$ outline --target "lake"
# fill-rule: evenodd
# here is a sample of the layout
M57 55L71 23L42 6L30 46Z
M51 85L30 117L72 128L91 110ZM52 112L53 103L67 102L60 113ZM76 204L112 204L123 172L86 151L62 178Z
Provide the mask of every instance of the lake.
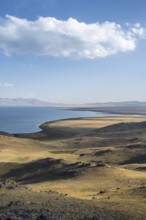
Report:
M111 114L103 113L99 113L88 111L77 111L61 109L45 107L0 107L0 131L2 131L12 133L27 133L32 132L39 131L39 125L47 121L52 121L62 119L72 118L83 117L105 116L110 115Z

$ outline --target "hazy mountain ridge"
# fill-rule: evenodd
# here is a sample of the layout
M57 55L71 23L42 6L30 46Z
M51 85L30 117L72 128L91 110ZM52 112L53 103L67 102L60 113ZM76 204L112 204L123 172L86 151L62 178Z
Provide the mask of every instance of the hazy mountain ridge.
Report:
M8 98L0 98L0 106L53 106L57 105L55 103L51 103L47 102L37 99L33 99L17 98L12 99Z
M134 101L115 102L106 102L100 103L102 102L93 103L75 104L69 104L59 103L55 103L44 101L38 99L26 98L12 98L14 99L8 98L0 98L0 106L41 106L58 107L100 107L117 106L146 106L146 102Z
M89 103L86 105L93 107L100 107L101 105L101 107L116 106L137 106L146 105L146 102L136 101L125 101L121 102L111 102L97 103L99 102L95 103Z

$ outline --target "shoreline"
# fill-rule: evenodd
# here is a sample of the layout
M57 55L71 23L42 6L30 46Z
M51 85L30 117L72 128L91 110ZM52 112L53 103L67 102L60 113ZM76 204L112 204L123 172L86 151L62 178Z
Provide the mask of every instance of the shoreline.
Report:
M100 124L101 122L106 125L102 127L105 127L109 125L123 123L127 124L133 122L137 122L146 121L146 116L138 115L120 115L116 114L118 115L104 116L85 117L71 118L63 119L50 121L43 123L39 126L40 130L41 131L36 132L22 133L13 134L15 138L16 137L32 139L45 140L55 140L72 138L78 135L78 128L82 127L81 128L86 130L86 125L88 128L88 121L91 127L91 131L93 129L95 124ZM108 124L108 121L110 121L110 124ZM67 125L69 126L67 129ZM83 125L84 123L85 127Z
M133 113L129 114L111 113L106 112L104 113L111 114L111 115L104 116L106 115L100 116L102 115L98 116L93 116L81 117L71 118L59 119L50 121L46 121L38 125L37 125L39 129L40 130L32 132L20 133L12 133L12 135L31 134L41 132L44 130L44 126L47 124L48 125L52 123L60 122L65 121L78 120L82 120L90 118L92 119L93 118L108 118L112 117L110 118L115 117L146 117L146 115L139 114L135 114ZM103 112L98 112L101 113Z
M113 114L101 112L97 112L90 110L82 110L68 109L64 109L66 108L62 109L60 108L61 110L76 111L80 111L85 112L85 111L89 112L93 112L98 114L98 113L102 115L96 115L95 113L95 116L88 116L90 115L86 116L72 117L71 117L59 119L49 120L45 120L38 124L36 126L35 130L29 132L29 131L19 133L15 132L9 132L2 130L0 130L0 133L4 133L13 135L22 134L27 134L40 132L42 131L42 127L41 129L42 125L43 125L47 123L52 123L58 121L67 120L78 119L92 117L90 118L95 117L108 117L113 115L117 116L115 115L120 115L118 114Z
M76 111L88 111L93 112L98 114L100 115L90 116L73 117L58 119L54 120L44 121L39 124L36 125L36 130L32 131L29 132L29 131L19 133L15 132L7 132L2 130L1 129L0 134L4 133L10 135L15 135L13 136L21 135L34 134L44 132L44 128L46 124L48 125L52 123L63 121L74 120L79 120L87 118L92 118L115 117L146 117L146 113L142 113L137 111L138 112L122 112L124 111L119 112L115 110L115 111L106 110L100 109L101 110L94 108L68 108L63 110Z
M90 108L86 107L88 108L84 107L86 108L72 108L67 110L82 111L90 111L100 113L114 114L117 115L135 115L146 116L146 109L145 112L135 111L132 112L131 110L129 111L114 110L116 108L114 107L108 107L102 108L101 109L94 107L96 108ZM113 108L113 110L110 110L109 108ZM108 108L107 109L106 109L104 108Z

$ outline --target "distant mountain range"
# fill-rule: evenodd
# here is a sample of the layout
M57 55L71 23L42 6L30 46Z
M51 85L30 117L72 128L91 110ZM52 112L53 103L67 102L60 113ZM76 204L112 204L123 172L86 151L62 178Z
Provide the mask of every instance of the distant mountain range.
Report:
M32 99L16 98L12 99L8 98L0 98L0 106L54 106L57 104L53 103L50 103L36 99Z
M91 107L101 107L116 106L143 106L144 105L145 107L146 103L146 102L134 101L126 101L122 102L112 102L98 103L88 103L87 105Z
M98 103L94 103L76 104L70 104L56 103L52 103L35 99L16 98L13 99L9 98L0 98L0 106L42 106L55 107L59 107L78 108L91 108L103 107L126 106L146 106L146 102L134 101L116 102L112 102Z

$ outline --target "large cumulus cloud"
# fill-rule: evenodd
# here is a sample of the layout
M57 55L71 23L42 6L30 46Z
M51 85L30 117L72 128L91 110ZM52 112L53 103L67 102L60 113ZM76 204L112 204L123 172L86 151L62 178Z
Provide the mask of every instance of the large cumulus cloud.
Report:
M30 54L50 56L61 57L69 57L77 59L88 58L92 59L100 57L104 57L121 52L133 51L136 47L139 39L145 37L145 30L139 23L132 25L132 26L128 24L123 27L119 24L112 22L97 23L87 24L86 23L77 21L76 19L70 18L66 21L61 20L51 17L40 17L34 21L30 21L25 19L21 19L16 17L7 15L5 19L1 19L0 24L0 50L4 52L6 55L17 54Z

